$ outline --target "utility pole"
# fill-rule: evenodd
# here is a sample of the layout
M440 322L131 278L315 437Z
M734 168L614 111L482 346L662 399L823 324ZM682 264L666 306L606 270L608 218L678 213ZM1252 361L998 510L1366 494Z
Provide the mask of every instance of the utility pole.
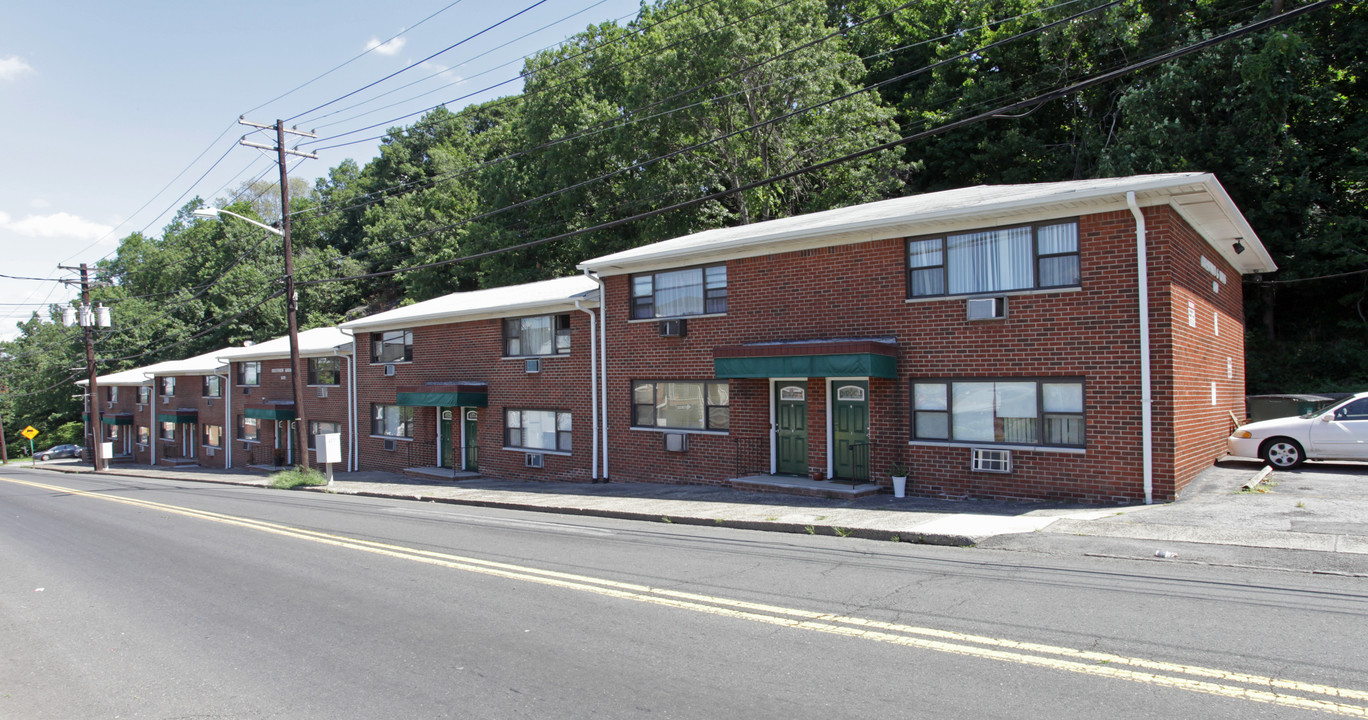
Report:
M300 463L306 470L310 468L307 437L307 420L303 405L304 393L298 341L297 309L298 299L294 284L287 164L287 154L316 159L318 155L286 148L285 133L311 138L318 137L314 133L285 128L282 120L277 120L274 126L257 124L240 117L238 123L264 130L274 129L276 133L275 147L249 142L244 137L239 143L245 146L277 152L278 158L281 198L281 228L283 232L283 244L285 279L285 294L287 306L287 325L289 341L293 399L296 417L295 444Z
M96 360L94 350L94 335L96 324L96 312L91 306L89 286L88 266L85 262L79 266L82 297L78 321L83 329L88 379L88 414L90 421L91 449L93 462L93 470L97 473L103 471L102 454L102 424L98 389ZM102 326L108 326L107 316L100 319ZM62 269L75 270L79 268L64 266L58 266Z

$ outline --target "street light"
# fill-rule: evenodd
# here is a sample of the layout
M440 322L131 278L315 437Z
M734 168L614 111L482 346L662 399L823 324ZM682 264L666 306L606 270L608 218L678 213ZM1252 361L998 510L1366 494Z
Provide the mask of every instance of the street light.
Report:
M283 247L285 271L285 287L292 384L292 394L296 417L295 443L301 464L306 470L310 467L308 454L307 423L302 405L303 392L298 339L297 312L297 296L294 286L293 265L291 241L288 231L288 216L283 220L286 230L278 229L233 212L219 208L205 207L196 209L191 213L197 217L212 218L221 215L229 215L275 234L283 239ZM281 205L288 211L288 200Z

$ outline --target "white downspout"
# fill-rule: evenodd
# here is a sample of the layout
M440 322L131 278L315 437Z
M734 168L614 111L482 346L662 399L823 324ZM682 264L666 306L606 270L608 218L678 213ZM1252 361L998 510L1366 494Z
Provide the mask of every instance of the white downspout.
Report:
M591 447L592 467L591 480L595 481L599 480L599 468L598 463L599 449L598 445L599 431L599 424L597 376L597 355L596 340L597 330L596 315L593 310L584 308L579 300L575 300L575 307L588 315L590 324L589 344L590 348L590 365L589 372L591 383L590 399L591 403Z
M585 270L585 274L597 283L599 290L599 305L602 316L603 322L599 324L599 340L600 344L599 367L601 375L601 381L599 389L600 397L600 404L603 410L601 429L602 455L602 479L606 482L610 480L609 465L609 446L607 390L608 381L607 372L608 357L606 343L606 334L607 320L606 311L607 305L605 285L601 278Z
M232 387L230 382L231 372L231 360L228 364L230 371L225 375L215 375L223 379L225 406L225 419L222 428L221 440L223 441L225 450L225 469L232 469L232 431L235 427L231 410L232 402Z
M348 360L348 405L349 441L348 445L349 463L352 472L359 471L359 443L356 432L358 417L356 402L356 385L355 360L357 354L354 333L340 328L339 331L346 335L352 337L352 352Z
M149 438L150 450L150 465L155 467L157 462L157 448L160 441L160 424L157 420L158 395L157 390L158 385L155 373L151 374L144 373L151 381L150 406L150 416L149 420L151 433Z
M1136 236L1138 271L1141 380L1142 400L1142 450L1143 484L1146 505L1153 503L1153 483L1152 384L1150 360L1150 316L1148 296L1147 241L1145 221L1138 205L1134 191L1127 191L1127 203L1136 222Z

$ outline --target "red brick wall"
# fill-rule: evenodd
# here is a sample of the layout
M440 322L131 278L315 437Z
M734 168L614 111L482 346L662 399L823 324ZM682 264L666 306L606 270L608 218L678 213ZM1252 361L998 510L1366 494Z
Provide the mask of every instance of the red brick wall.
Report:
M112 406L109 402L109 386L101 386L99 388L100 402L99 409L102 415L113 415L131 413L134 419L134 424L130 426L118 426L117 431L121 436L116 440L111 438L110 433L112 426L101 423L100 436L105 442L113 442L116 457L122 455L125 447L132 449L132 462L145 464L149 462L150 450L145 446L141 447L137 446L137 425L150 425L149 414L146 404L140 409L137 403L137 387L117 386L117 399ZM88 424L84 442L86 448L91 448L94 441ZM94 457L88 453L87 459ZM129 438L126 442L125 435ZM106 457L107 462L111 459Z
M176 376L175 394L168 397L162 393L162 376L154 377L154 393L155 401L149 409L152 442L156 444L156 460L158 465L165 465L177 458L193 457L196 464L202 467L225 468L225 448L214 449L212 457L203 441L203 425L224 425L224 398L207 398L203 396L203 375ZM177 424L175 440L169 441L160 439L160 423L156 421L156 414L177 410L196 410L198 423L192 424ZM183 440L188 434L193 445L193 450ZM221 380L223 392L227 393L227 383Z
M238 420L247 405L259 406L277 402L290 402L293 397L293 382L288 359L260 360L259 384L255 386L238 385L241 362L231 362L232 396L232 417L226 422L233 441L233 463L235 467L284 465L288 460L286 434L294 431L285 421L259 420L257 442L244 442L238 435ZM319 397L320 386L308 386L308 358L301 358L298 367L305 384L301 412L296 415L306 421L337 422L341 427L344 459L350 445L350 428L348 416L349 398L347 381L351 359L341 355L339 385L324 387L327 397ZM292 458L296 465L303 461L296 453ZM335 470L345 470L346 462L334 466ZM312 465L316 457L311 453L309 458Z
M358 364L358 403L361 470L399 471L411 467L436 466L437 410L431 407L414 407L414 439L395 441L396 450L384 450L385 439L370 435L372 404L394 404L397 388L436 382L474 381L488 383L488 407L477 409L479 473L498 478L587 482L591 480L590 332L588 315L577 310L570 312L571 352L567 355L543 357L541 373L526 374L523 358L503 358L502 319L490 319L413 328L413 362L395 364L395 376L385 377L382 364L370 364L370 333L356 333ZM526 452L504 449L504 409L571 411L572 415L572 451L570 455L544 453L544 469L525 468ZM459 444L461 419L457 413L452 439Z
M963 298L906 302L903 240L895 239L729 261L727 315L689 318L687 338L659 338L655 322L628 322L628 275L605 277L608 322L610 470L613 480L712 484L769 467L769 380L732 380L731 431L724 435L692 435L688 453L665 453L659 432L630 428L632 379L713 379L713 347L779 340L897 337L899 380L870 380L872 479L888 484L886 469L895 458L911 465L910 490L923 496L1072 499L1102 502L1142 499L1140 367L1134 220L1128 211L1089 215L1080 219L1081 289L1010 296L1008 319L969 323ZM908 444L908 381L915 378L1084 377L1087 453L1014 450L1011 474L971 472L969 448ZM1186 287L1196 282L1195 234L1166 206L1145 211L1150 224L1151 300L1156 329L1166 333L1169 263L1159 261L1166 253L1178 253L1172 272ZM1177 462L1172 431L1157 436L1156 498L1166 500L1215 447L1205 439L1197 451L1186 446ZM1186 391L1192 381L1172 368L1193 362L1185 340L1179 338L1177 360L1156 362L1156 421L1172 422L1172 385ZM1220 363L1228 352L1236 365L1231 394L1241 388L1238 274L1226 267L1230 282L1220 307L1230 325L1221 332ZM809 465L825 468L827 436L825 379L809 380ZM1154 346L1157 354L1175 351L1164 335Z

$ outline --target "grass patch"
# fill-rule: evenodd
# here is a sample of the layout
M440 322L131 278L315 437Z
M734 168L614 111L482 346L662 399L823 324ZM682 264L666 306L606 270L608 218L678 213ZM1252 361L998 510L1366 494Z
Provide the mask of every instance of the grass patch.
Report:
M296 467L276 473L271 476L270 487L278 489L289 489L302 486L322 486L327 484L327 479L321 472L312 469L306 470L300 467Z

